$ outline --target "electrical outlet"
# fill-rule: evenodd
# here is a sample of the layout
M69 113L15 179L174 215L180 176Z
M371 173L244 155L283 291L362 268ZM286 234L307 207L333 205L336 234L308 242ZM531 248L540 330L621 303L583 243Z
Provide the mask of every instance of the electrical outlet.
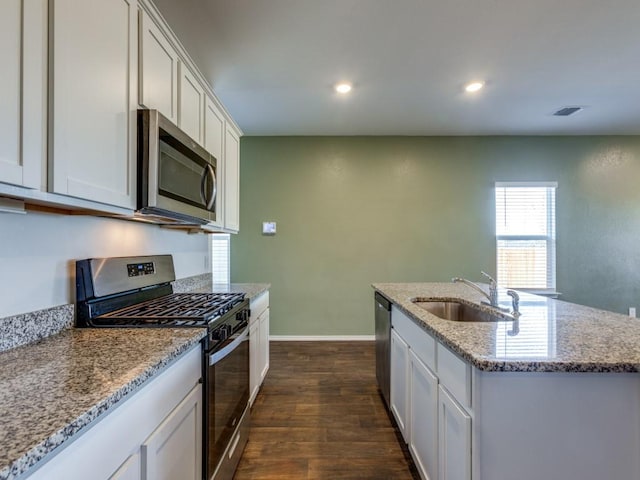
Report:
M206 254L204 256L204 267L206 270L210 269L211 266L209 260L209 256L210 255Z
M629 316L635 318L636 316L636 308L634 307L629 307Z

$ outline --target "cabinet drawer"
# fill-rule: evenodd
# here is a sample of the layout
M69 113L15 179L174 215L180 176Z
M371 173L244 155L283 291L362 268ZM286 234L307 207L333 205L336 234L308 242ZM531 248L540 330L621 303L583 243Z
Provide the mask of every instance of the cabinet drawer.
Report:
M470 365L456 355L438 342L437 348L438 368L437 372L440 382L449 392L455 399L461 405L466 408L471 408L471 372Z
M433 371L436 371L436 341L431 335L421 328L405 314L394 305L392 308L392 326L405 341L422 362Z

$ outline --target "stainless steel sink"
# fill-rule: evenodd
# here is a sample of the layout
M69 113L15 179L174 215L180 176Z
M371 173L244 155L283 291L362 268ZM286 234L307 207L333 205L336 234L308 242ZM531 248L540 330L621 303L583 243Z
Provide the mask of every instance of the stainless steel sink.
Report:
M514 321L513 317L507 314L499 312L490 312L473 305L449 300L433 298L417 298L412 300L414 304L434 315L440 318L447 320L463 322L487 322Z

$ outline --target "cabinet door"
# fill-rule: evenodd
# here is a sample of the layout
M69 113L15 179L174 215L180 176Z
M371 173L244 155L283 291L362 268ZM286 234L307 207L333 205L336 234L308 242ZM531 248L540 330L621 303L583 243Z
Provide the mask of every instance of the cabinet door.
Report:
M202 480L202 390L201 385L197 385L169 415L141 446L142 460L144 476L145 480Z
M218 107L210 97L206 96L204 127L204 148L216 158L216 173L218 181L218 190L216 202L216 219L211 223L221 227L224 227L224 176L225 172L224 168L225 164L223 156L223 143L225 135L225 119Z
M259 359L260 369L260 383L261 385L267 374L269 367L269 309L268 309L262 313L259 319L259 336L260 342L259 349L260 361Z
M392 411L405 442L409 439L409 434L408 413L409 351L407 343L392 328L391 337L391 378L390 395L391 411Z
M438 480L470 480L471 476L471 417L448 393L441 385L438 392L439 412L438 418L439 430L439 442Z
M139 103L146 108L155 109L172 121L177 124L178 118L177 102L178 94L178 55L164 34L147 14L141 11L140 16L140 50L141 56L139 65L140 83L140 96Z
M5 0L0 5L0 40L2 47L0 51L0 64L3 72L0 76L0 181L22 185L22 164L20 156L20 149L21 137L20 133L21 113L21 81L22 31L22 0Z
M127 208L135 208L135 193L134 189L136 158L135 143L136 127L136 107L135 96L137 81L136 3L128 0L57 0L51 3L53 32L51 45L53 97L51 136L52 140L49 170L53 192Z
M410 360L410 388L409 403L410 433L409 448L421 476L425 480L437 480L438 442L438 379L424 363L423 363L410 348L409 352Z
M250 404L253 404L258 392L260 385L260 374L259 361L260 357L259 352L259 322L257 319L250 325L249 334L250 366Z
M114 474L109 477L109 480L141 480L141 465L140 456L139 452L136 452L127 459L118 469Z
M2 70L0 77L0 181L7 183L34 188L40 188L42 167L45 158L46 120L46 40L47 10L45 1L3 0L0 5L0 63Z
M224 190L225 194L224 209L224 223L226 229L235 232L239 231L239 182L240 152L239 135L231 125L227 124L225 137L224 176Z
M194 140L199 144L203 144L205 95L204 90L198 81L186 65L181 62L179 68L180 74L179 78L178 117L178 126Z

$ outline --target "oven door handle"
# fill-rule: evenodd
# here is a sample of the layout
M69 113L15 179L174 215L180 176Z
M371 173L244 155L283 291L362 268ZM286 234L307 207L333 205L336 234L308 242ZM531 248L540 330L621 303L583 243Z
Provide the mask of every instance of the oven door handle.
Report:
M237 346L248 338L248 333L249 331L248 326L239 336L230 343L220 350L209 354L209 367L215 364L221 360L233 351Z

